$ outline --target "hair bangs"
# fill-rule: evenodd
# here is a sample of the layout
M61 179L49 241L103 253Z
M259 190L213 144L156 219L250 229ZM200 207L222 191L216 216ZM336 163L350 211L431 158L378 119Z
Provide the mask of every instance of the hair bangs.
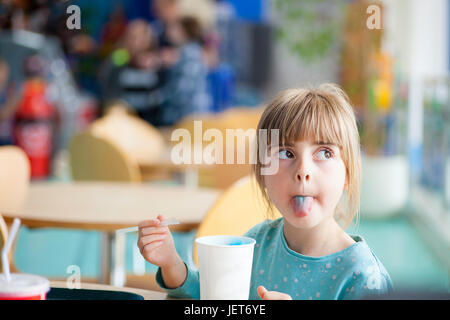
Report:
M281 145L292 144L297 141L304 140L311 141L315 143L332 144L342 148L345 140L343 136L344 131L342 127L343 124L335 109L328 103L324 103L318 95L312 93L303 98L305 103L299 109L297 103L289 104L285 106L287 112L280 112L285 117L281 117L275 127L279 129L279 140Z

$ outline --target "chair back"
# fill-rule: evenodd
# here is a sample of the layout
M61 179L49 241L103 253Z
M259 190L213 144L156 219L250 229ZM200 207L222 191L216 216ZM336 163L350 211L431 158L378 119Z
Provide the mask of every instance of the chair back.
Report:
M1 214L22 212L28 191L30 180L30 165L29 160L24 151L18 147L14 146L2 146L0 149L0 249L2 249L8 236L8 228ZM13 260L13 250L11 250L9 254L10 268L11 272L17 270L14 265ZM2 263L0 260L0 270L2 270Z
M78 181L118 181L141 182L141 175L136 160L130 157L115 144L104 137L95 136L92 132L86 131L77 134L73 137L69 149L69 155L71 171L73 180Z
M0 213L13 213L20 212L23 208L28 190L30 179L30 163L28 158L24 151L18 147L14 146L2 146L0 149Z
M226 190L228 188L240 179L251 174L251 159L250 154L255 150L254 146L257 135L256 131L259 120L264 109L262 108L248 108L241 107L237 108L230 108L220 113L214 114L197 115L189 116L181 120L174 128L184 128L189 131L191 138L196 136L194 120L202 120L202 135L209 129L217 130L221 133L223 146L222 155L222 164L213 164L211 167L199 169L199 185L203 187L209 187L222 189ZM232 163L227 164L227 155L233 157ZM235 135L227 139L227 130L234 130L229 132ZM244 134L243 139L239 139L234 136ZM203 148L210 143L208 142L203 142ZM199 139L192 138L192 144ZM244 159L243 163L239 163L240 159ZM233 141L227 141L232 137Z
M107 110L109 110L106 115L98 119L91 124L89 130L98 137L102 137L113 143L123 151L129 158L133 158L138 163L152 164L159 161L162 153L166 150L166 145L164 137L160 131L144 120L135 115L131 114L125 106L120 105L114 105Z

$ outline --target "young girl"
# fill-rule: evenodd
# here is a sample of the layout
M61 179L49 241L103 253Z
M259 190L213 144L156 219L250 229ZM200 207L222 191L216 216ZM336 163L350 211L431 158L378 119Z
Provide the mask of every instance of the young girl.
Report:
M271 161L278 161L278 171L271 175L261 175L263 165L259 162L253 167L256 180L271 210L276 206L283 218L265 221L253 227L245 236L256 239L249 299L359 299L392 290L392 284L388 273L361 236L350 236L344 231L358 211L359 201L360 177L361 166L359 138L354 113L344 92L334 85L326 84L316 89L294 89L283 92L271 102L261 117L258 129L267 129L269 139L263 146L259 140L258 147L267 149ZM176 253L168 227L157 227L163 217L158 215L158 219L140 222L138 245L144 258L148 261L159 266L157 277L158 284L173 296L199 298L199 284L198 271L186 266ZM279 141L270 141L272 129L279 129Z

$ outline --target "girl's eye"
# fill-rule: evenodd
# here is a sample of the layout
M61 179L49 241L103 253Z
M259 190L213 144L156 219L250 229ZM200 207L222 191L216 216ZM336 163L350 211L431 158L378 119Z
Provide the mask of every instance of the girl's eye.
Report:
M332 158L333 156L333 155L332 151L331 151L327 149L321 149L318 153L320 161L321 160L327 160Z
M283 149L278 152L278 155L280 159L289 159L294 157L293 153L288 150Z

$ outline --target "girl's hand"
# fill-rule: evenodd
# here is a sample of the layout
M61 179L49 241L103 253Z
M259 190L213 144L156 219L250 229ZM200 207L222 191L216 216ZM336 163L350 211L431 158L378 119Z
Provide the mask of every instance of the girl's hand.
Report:
M157 219L147 220L140 222L138 226L139 234L137 244L142 255L146 261L162 268L172 266L181 260L178 255L175 248L173 238L167 226L158 226L164 219L163 215L158 215Z
M268 291L265 287L261 286L260 285L257 289L258 294L261 298L263 300L292 300L291 296L290 296L287 294L275 291Z

